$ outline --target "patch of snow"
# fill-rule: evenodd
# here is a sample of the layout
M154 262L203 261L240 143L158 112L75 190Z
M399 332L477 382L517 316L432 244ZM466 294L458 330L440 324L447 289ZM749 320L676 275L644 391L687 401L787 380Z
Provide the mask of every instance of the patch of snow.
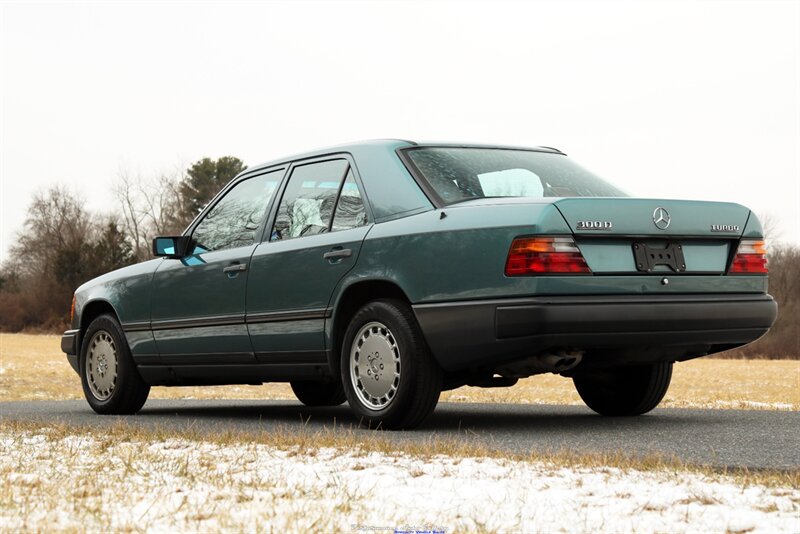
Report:
M498 459L437 456L431 458L330 448L282 450L262 444L246 443L225 445L179 439L161 441L112 443L91 435L50 439L43 433L0 434L0 473L5 473L4 490L15 505L0 508L0 530L193 530L256 530L393 532L428 530L446 532L485 530L512 531L623 532L796 532L800 531L800 488L767 487L688 472L642 471L613 468L569 468L544 462L526 462Z

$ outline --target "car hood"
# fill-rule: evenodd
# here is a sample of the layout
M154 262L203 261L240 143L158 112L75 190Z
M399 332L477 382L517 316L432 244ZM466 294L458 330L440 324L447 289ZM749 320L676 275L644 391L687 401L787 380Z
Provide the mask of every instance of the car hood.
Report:
M162 257L150 260L121 268L102 275L86 282L77 288L76 293L83 293L97 286L104 285L118 280L136 277L153 273L164 259Z

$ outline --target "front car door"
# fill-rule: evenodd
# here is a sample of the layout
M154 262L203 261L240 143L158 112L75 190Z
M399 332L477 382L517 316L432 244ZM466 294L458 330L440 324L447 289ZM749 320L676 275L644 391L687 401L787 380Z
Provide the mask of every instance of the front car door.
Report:
M286 170L278 169L241 180L227 190L190 230L192 238L191 253L183 259L165 259L155 273L152 285L151 322L161 362L167 364L250 363L255 360L245 321L245 299L250 258L261 237L270 202Z
M257 247L252 257L247 290L247 320L256 358L261 363L300 365L305 364L327 364L324 330L326 318L330 316L329 301L335 287L344 275L354 266L364 238L370 228L368 211L354 167L346 156L332 156L328 159L294 165L275 213L274 222L265 241Z

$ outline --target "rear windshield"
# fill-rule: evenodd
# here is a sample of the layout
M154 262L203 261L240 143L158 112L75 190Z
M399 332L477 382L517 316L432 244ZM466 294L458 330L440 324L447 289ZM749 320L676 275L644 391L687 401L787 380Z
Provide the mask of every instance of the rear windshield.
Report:
M495 197L626 197L625 193L579 166L561 154L523 150L492 148L468 148L422 147L406 150L406 154L422 176L447 204L478 198Z

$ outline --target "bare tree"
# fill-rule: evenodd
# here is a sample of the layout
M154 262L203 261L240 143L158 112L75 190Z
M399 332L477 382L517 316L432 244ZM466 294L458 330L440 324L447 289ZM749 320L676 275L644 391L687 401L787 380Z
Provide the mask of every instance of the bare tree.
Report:
M176 235L183 231L185 225L180 216L183 212L182 197L179 192L179 186L184 176L178 171L172 174L162 174L152 179L144 179L139 175L134 175L121 168L113 189L120 207L121 221L124 231L134 242L134 254L138 262L150 258L151 240L158 235Z
M63 186L54 186L48 190L35 193L29 208L23 229L18 235L15 243L11 248L9 261L15 263L15 270L20 276L35 275L42 275L55 269L61 255L68 251L79 251L91 240L93 233L91 214L84 209L82 200Z
M3 266L4 277L10 281L0 296L0 302L4 311L0 321L0 328L19 329L29 325L50 326L64 323L69 311L69 303L72 292L77 286L96 275L97 267L94 242L98 233L91 214L84 209L81 199L64 187L57 186L35 193L30 205L24 225L9 252L9 259Z
M761 223L765 239L770 245L776 244L780 239L782 235L782 231L780 229L780 220L772 213L765 212L758 215L758 218Z
M113 186L113 192L119 203L120 207L122 225L126 234L134 241L134 255L139 262L143 259L141 248L141 243L145 240L146 236L144 229L145 218L141 211L141 203L139 199L139 187L141 180L138 176L134 179L125 169L120 169L118 173L117 180Z

